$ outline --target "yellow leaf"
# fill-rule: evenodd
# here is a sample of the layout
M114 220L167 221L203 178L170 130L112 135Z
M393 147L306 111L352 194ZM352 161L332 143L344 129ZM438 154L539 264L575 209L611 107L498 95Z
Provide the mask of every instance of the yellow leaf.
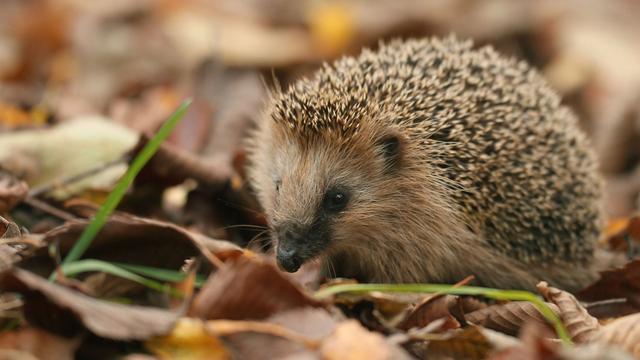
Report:
M0 101L0 125L3 125L9 128L14 128L14 127L31 125L32 120L29 114L17 107L10 104L6 103Z
M184 318L179 320L171 334L167 336L152 339L146 342L146 347L154 354L162 359L182 359L187 360L214 359L230 359L229 353L218 337L212 335L206 330L203 322L195 319Z
M354 22L353 17L346 6L340 2L323 2L323 3L311 8L309 12L308 19L310 25L311 33L317 44L321 52L329 56L338 54L343 52L350 43L354 37Z

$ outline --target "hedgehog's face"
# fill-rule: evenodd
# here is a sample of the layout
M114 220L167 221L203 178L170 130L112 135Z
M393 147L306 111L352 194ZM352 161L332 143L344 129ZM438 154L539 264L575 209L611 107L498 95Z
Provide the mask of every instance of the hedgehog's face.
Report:
M307 260L350 247L361 248L368 245L359 243L356 234L364 234L386 216L378 213L384 209L385 196L393 196L394 173L400 165L401 141L397 134L389 132L378 136L356 137L347 144L340 144L327 138L304 142L283 136L272 149L269 172L271 176L268 182L271 190L263 191L262 200L276 245L277 261L282 269L293 273Z

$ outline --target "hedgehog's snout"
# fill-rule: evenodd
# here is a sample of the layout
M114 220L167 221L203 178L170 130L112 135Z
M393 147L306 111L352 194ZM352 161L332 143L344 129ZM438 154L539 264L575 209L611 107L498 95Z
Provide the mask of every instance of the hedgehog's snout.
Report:
M299 245L301 237L299 231L295 231L291 226L284 226L277 232L278 240L276 255L276 259L279 266L282 270L289 272L296 272L300 267L304 261L303 257L301 255L301 250Z
M277 254L276 258L279 266L282 270L289 272L295 272L299 269L302 264L302 259L298 255L298 253L295 248L291 247L284 246L280 244L277 250Z

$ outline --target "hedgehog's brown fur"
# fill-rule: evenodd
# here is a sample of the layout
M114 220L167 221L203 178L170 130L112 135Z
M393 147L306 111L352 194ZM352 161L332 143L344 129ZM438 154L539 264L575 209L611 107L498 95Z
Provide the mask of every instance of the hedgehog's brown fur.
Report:
M324 257L328 274L379 282L453 282L474 274L478 283L486 286L532 288L540 279L568 289L580 288L595 277L594 250L601 224L600 187L594 158L571 113L537 73L526 64L502 57L489 47L473 50L471 42L461 42L452 37L445 39L397 41L381 45L377 52L366 50L357 58L346 57L273 97L266 116L251 140L249 174L272 229L293 222L300 228L311 228L326 187L335 183L345 184L355 193L347 208L331 221L330 242L325 249L316 249L308 255ZM401 142L397 164L390 170L376 144L384 136L397 136Z

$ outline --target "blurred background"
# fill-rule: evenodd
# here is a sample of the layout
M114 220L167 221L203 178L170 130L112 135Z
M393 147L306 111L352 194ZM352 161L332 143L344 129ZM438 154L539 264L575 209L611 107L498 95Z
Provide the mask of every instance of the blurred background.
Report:
M167 219L246 244L257 232L241 226L232 230L228 225L264 223L244 183L242 139L258 115L269 90L276 82L285 86L317 69L321 64L346 54L357 54L362 47L375 48L382 39L453 35L474 40L477 45L491 44L504 54L525 59L540 71L580 118L581 126L591 138L607 180L607 211L611 218L627 216L639 208L640 177L640 2L633 0L590 1L444 0L357 0L347 1L295 0L121 0L99 1L69 0L1 0L0 5L0 165L30 186L28 197L41 197L46 203L71 214L82 214L81 207L101 202L121 173L129 155L152 134L185 97L195 99L188 115L141 177L123 207L136 214ZM33 219L31 207L14 209L14 217L32 230L47 227ZM92 175L71 183L68 178L81 173ZM61 181L65 186L53 189L52 184ZM34 205L40 211L51 213L44 206Z

